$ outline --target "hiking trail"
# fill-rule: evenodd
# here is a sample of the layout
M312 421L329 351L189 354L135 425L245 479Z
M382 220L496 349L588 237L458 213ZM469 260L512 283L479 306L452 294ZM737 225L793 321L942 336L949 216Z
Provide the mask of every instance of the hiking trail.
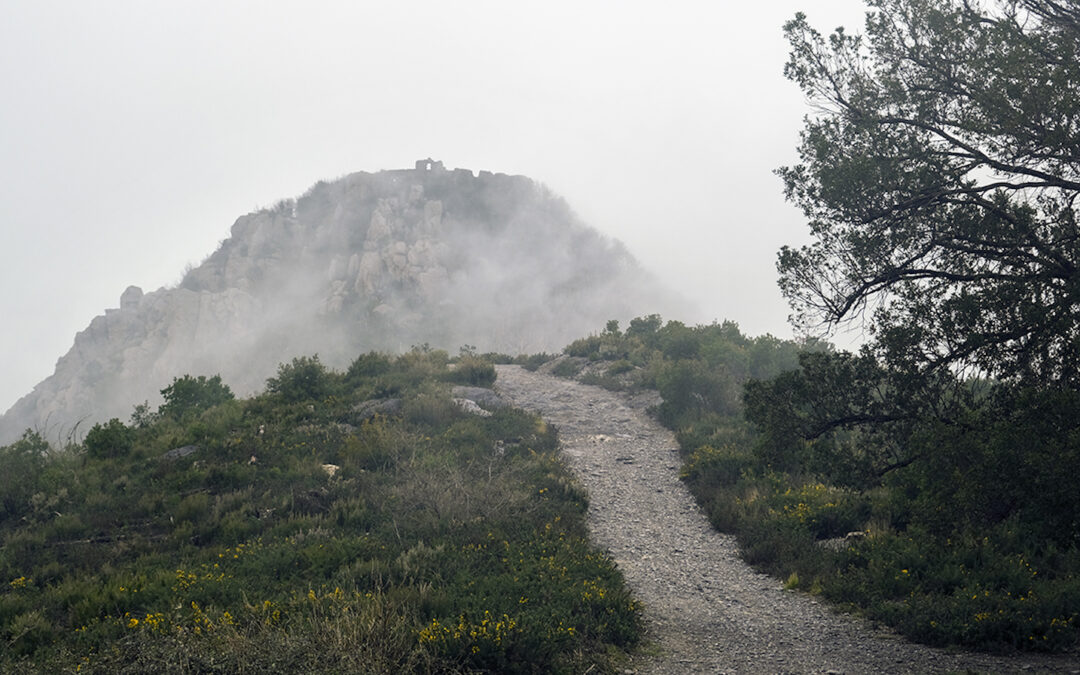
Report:
M996 673L1080 673L1080 660L1075 656L1016 655L1003 656L938 649L913 643L857 617L840 613L808 594L784 590L780 581L755 571L741 560L734 537L716 532L679 478L680 457L674 435L646 413L646 408L660 401L655 392L627 395L513 366L498 366L497 390L516 405L539 414L558 429L565 461L589 493L588 524L593 542L611 554L636 597L645 604L646 637L658 646L657 656L635 656L630 672L673 674L696 673L922 673L968 671Z

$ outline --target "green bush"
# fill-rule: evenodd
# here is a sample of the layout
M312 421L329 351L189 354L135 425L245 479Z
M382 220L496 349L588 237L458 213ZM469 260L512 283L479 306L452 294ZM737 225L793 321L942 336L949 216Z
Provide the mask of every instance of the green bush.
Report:
M716 528L736 534L746 559L798 588L814 592L887 623L917 641L991 649L1069 650L1080 636L1077 572L1080 568L1080 493L1064 477L1080 472L1080 394L1063 388L1033 388L978 380L960 381L942 373L930 386L867 353L834 353L826 343L744 337L733 322L691 327L653 317L634 319L623 334L614 328L571 343L564 352L571 357L605 361L605 374L587 379L603 386L615 386L609 374L639 367L635 385L657 387L664 401L655 409L660 420L674 430L685 458L682 476ZM560 374L577 375L569 359Z
M20 517L30 509L30 498L36 492L40 477L45 465L49 444L36 432L27 430L20 439L11 445L0 447L0 523L10 518Z
M134 431L123 424L119 419L114 418L105 424L97 424L88 432L83 444L89 456L100 458L126 456L131 450L134 443Z
M286 400L286 388L246 401L227 401L206 409L163 416L131 430L111 422L92 434L92 445L114 432L131 436L132 448L122 459L103 452L44 454L47 447L36 435L0 451L0 459L33 461L35 470L12 501L19 516L0 521L0 577L7 585L0 594L0 672L143 672L175 668L197 671L397 672L459 672L484 669L505 672L608 672L640 633L638 610L613 564L587 542L584 523L585 496L555 456L556 433L538 418L521 410L499 409L486 418L465 415L446 395L446 353L417 350L396 360L366 359L352 369L356 394L336 396L342 377L327 372L331 393L319 399ZM358 398L381 380L399 385L405 414L347 424ZM463 622L471 633L466 640L434 629ZM180 458L166 452L200 438L197 451ZM299 370L284 368L283 384Z
M388 373L393 367L392 357L376 352L369 352L358 357L351 363L346 372L346 381L354 385L367 378L374 378Z
M527 370L534 372L542 365L556 358L556 355L544 353L539 353L531 355L525 356L520 356L514 359L514 363L521 366Z
M577 361L571 358L558 362L552 369L552 374L559 377L572 378L582 371L582 365Z
M190 414L195 414L221 404L234 398L231 389L222 382L220 375L215 375L209 378L201 375L197 377L186 375L173 380L172 384L160 391L165 401L159 408L158 414L178 419ZM137 426L142 426L151 421L145 410L137 407L133 419L137 420Z
M321 362L317 354L309 357L305 356L295 358L288 364L280 363L276 376L268 379L266 385L267 392L280 398L287 403L292 403L323 399L332 393L333 383L331 374Z
M493 364L487 360L476 356L466 355L458 358L453 368L446 376L447 381L465 385L487 387L493 384L496 379L496 371Z

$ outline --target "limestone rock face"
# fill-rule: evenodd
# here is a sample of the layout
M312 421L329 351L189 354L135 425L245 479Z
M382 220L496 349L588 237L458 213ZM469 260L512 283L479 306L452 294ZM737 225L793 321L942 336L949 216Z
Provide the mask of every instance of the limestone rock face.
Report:
M455 352L462 345L510 353L560 350L568 341L594 331L610 319L653 313L680 313L681 301L656 286L621 246L582 224L563 201L527 177L449 169L425 159L415 169L353 174L332 182L319 182L300 197L236 219L228 239L176 287L145 293L134 285L122 292L118 309L108 309L76 336L71 350L57 361L56 371L0 418L0 444L12 441L28 427L46 431L49 438L80 437L94 423L114 417L127 421L135 404L160 402L160 391L179 375L221 375L239 396L259 392L281 362L316 353L330 367L345 368L358 354L373 350L401 352L421 343Z

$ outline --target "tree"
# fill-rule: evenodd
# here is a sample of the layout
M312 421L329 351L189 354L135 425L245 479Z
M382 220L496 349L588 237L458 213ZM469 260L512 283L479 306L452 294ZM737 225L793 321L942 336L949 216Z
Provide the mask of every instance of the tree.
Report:
M165 401L159 409L159 415L179 419L188 414L195 414L233 399L234 395L229 387L222 382L220 375L215 375L209 378L202 376L195 377L185 375L173 380L172 384L160 391Z
M83 444L89 456L98 458L119 457L127 455L132 449L134 442L134 430L124 425L118 418L113 418L104 424L97 424L88 432Z
M1080 234L1077 223L1077 197L1080 192L1080 8L1074 0L869 0L865 37L837 30L826 40L800 14L784 28L793 51L784 72L812 100L817 112L807 117L799 148L800 164L779 169L788 199L800 206L809 220L813 242L800 248L783 247L778 262L781 289L794 308L793 320L806 330L864 319L882 356L894 367L923 372L953 368L1028 384L1080 387Z
M876 486L889 473L907 466L921 458L919 450L909 441L920 419L940 417L948 402L940 400L941 387L929 386L918 377L885 369L870 353L856 354L806 350L798 356L799 368L787 371L767 380L749 380L743 390L746 418L761 431L755 450L760 459L774 468L791 471L800 470L824 476L834 483L861 489Z
M266 388L268 393L278 395L285 401L291 403L324 398L330 394L333 386L331 374L321 362L317 354L310 357L305 356L294 358L289 364L281 363L278 368L277 376L268 379Z
M28 429L18 441L7 446L0 447L0 524L10 518L22 516L29 508L29 500L37 490L41 475L50 449L48 444L39 433Z

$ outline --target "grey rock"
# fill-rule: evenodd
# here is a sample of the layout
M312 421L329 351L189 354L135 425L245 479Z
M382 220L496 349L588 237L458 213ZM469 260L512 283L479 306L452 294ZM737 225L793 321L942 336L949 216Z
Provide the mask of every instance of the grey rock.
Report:
M507 407L511 404L503 398L496 391L487 388L467 386L454 386L451 391L451 397L471 400L480 406L489 410L494 410L500 408Z
M482 417L490 417L493 413L480 407L475 401L465 398L453 398L452 401L462 410L469 414Z
M163 460L172 461L191 455L199 451L199 447L195 445L186 445L167 451L162 457Z
M1074 653L1057 656L1031 654L1005 656L944 650L907 642L897 635L851 615L839 614L811 595L784 591L780 581L757 572L742 561L735 538L715 531L678 476L679 450L674 435L646 414L647 400L512 366L499 366L496 389L515 404L533 410L558 427L563 458L589 493L587 520L592 541L613 556L636 598L643 603L646 634L658 653L634 656L634 670L640 673L813 673L840 672L848 674L982 672L1074 672L1080 664L1080 656Z
M519 353L552 351L616 318L628 318L650 311L679 315L685 306L646 275L622 246L585 226L562 200L528 177L438 168L438 161L423 161L422 168L353 174L331 182L319 182L300 197L239 217L221 246L176 286L144 293L135 286L124 290L118 309L108 309L75 337L73 347L58 360L55 372L0 417L0 445L14 440L27 428L49 428L49 436L62 436L82 420L82 429L114 417L127 419L135 402L161 403L160 391L176 377L219 374L239 397L260 392L280 364L300 355L318 354L325 365L343 371L358 354L370 351L401 352L418 343L450 351L469 343L484 351Z
M130 286L122 293L120 300L120 307L121 311L136 311L143 296L143 290L136 286Z
M359 424L365 421L373 418L377 415L392 416L400 414L403 409L403 403L402 399L396 398L388 399L373 399L362 402L353 407L352 424Z

